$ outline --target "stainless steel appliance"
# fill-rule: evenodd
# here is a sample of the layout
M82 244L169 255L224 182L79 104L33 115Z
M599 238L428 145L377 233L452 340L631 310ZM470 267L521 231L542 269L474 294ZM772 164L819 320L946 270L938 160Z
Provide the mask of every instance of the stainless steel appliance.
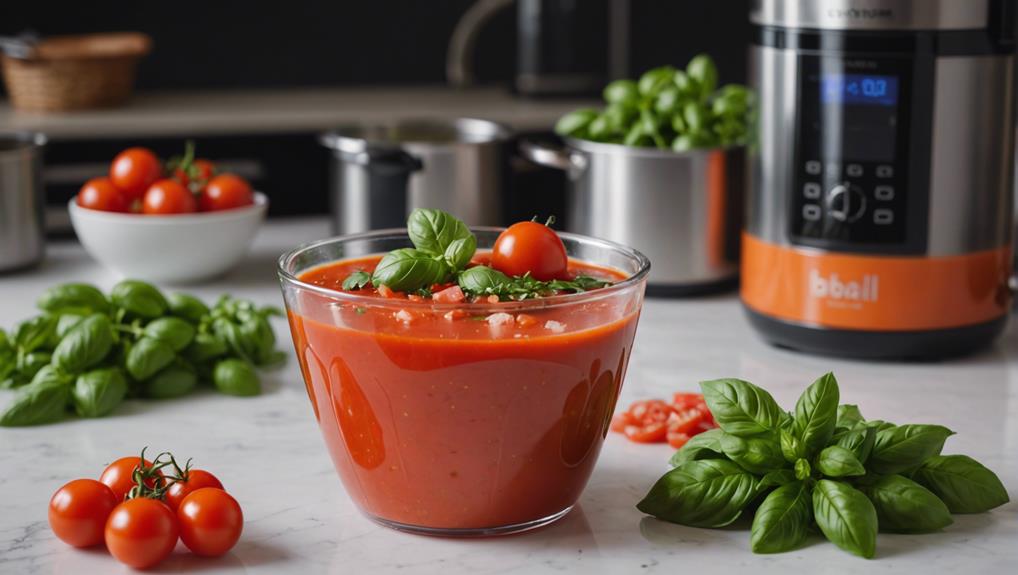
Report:
M436 208L452 213L470 225L498 225L502 223L503 192L508 156L507 143L511 135L509 129L497 123L476 119L418 120L341 128L321 135L320 142L333 152L330 199L335 233L345 234L383 228L404 226L409 212L416 208Z
M44 212L44 190L41 179L42 167L42 151L47 139L40 133L16 133L12 134L0 134L0 272L27 267L38 263L43 257L45 245L43 216Z
M568 231L603 238L634 247L648 256L653 263L648 288L651 295L690 295L734 286L738 272L739 233L742 221L745 153L742 149L693 151L685 153L567 139L563 148L526 140L521 147L523 155L535 163L565 170L568 178L566 227Z
M865 357L942 356L967 352L990 343L1004 328L1013 301L1007 282L1012 270L1012 204L1014 100L1015 4L1013 0L757 0L750 17L756 28L751 60L753 81L760 101L759 147L753 157L747 228L743 241L742 298L752 323L773 343L814 352Z

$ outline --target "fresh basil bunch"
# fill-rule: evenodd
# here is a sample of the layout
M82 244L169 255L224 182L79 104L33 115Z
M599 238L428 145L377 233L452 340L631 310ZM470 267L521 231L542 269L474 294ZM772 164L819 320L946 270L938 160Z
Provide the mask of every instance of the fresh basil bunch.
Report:
M737 378L701 382L704 397L719 428L695 436L670 459L674 468L659 479L637 508L663 520L692 526L716 528L733 523L743 512L755 509L751 531L751 549L757 553L787 552L801 545L814 526L840 548L866 558L874 557L877 531L919 533L936 531L952 524L951 513L979 513L1009 502L1007 491L993 472L965 455L940 455L946 439L954 432L939 425L896 425L881 421L865 421L855 405L840 405L839 387L833 373L824 374L801 395L793 413L783 411L767 391Z
M600 142L685 151L698 148L739 146L749 144L756 113L753 93L745 85L729 84L717 89L717 71L713 60L704 53L692 58L684 71L665 66L648 70L636 81L624 79L611 82L602 93L607 106L600 110L592 108L579 109L564 116L556 123L555 130L559 135Z
M0 329L0 388L18 388L15 400L0 417L0 426L40 425L62 419L70 410L82 417L101 417L112 413L127 396L160 399L178 397L192 391L201 380L209 383L221 392L234 395L257 395L261 386L255 367L269 367L283 362L286 354L276 349L276 338L267 318L282 312L274 308L259 308L254 303L223 296L211 309L196 297L181 293L167 297L149 283L127 279L114 286L108 298L93 285L73 283L54 286L41 295L36 305L45 313L21 322L9 334Z

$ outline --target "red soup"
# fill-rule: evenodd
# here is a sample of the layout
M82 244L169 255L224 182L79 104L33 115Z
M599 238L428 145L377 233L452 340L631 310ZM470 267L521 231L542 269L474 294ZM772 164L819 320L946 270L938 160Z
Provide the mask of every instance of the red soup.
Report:
M543 524L566 513L577 500L588 479L608 429L630 355L642 299L642 284L518 302L442 304L430 300L385 298L372 289L330 296L330 291L310 289L287 292L291 330L309 394L332 459L351 497L370 517L392 526L423 531L461 533L510 531ZM299 274L300 282L337 291L352 271L374 269L378 256L330 263ZM626 278L622 272L571 261L570 271L617 282Z

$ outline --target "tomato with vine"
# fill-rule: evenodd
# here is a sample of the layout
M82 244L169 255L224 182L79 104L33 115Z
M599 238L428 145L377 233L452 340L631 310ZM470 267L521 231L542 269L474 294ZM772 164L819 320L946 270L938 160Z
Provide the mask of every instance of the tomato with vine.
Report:
M101 177L88 180L79 191L76 197L76 202L78 206L89 209L112 212L127 212L130 208L130 202L126 194L116 186L109 177Z
M211 473L204 470L186 468L179 476L168 488L165 495L165 502L174 510L178 510L182 501L191 493L203 488L213 488L223 490L223 484Z
M174 179L192 191L201 191L215 175L215 165L210 160L199 158L195 159L185 166L176 167L173 172L173 179Z
M231 549L239 539L243 529L243 513L237 501L224 490L206 487L192 492L183 499L177 512L181 540L194 554L213 557L223 555Z
M75 547L88 547L102 544L104 540L104 530L108 517L120 501L108 486L93 479L76 479L66 484L56 491L49 502L48 518L52 531L60 540Z
M115 157L110 167L109 176L114 185L125 193L129 201L140 200L151 185L162 176L162 166L157 156L148 148L134 147L123 151Z
M100 477L99 481L109 487L118 501L122 501L135 485L134 474L137 469L142 477L147 488L154 489L165 485L165 478L160 470L150 461L136 456L119 458L106 467Z
M137 569L143 569L156 565L168 556L175 546L178 539L179 531L177 519L172 510L164 503L158 500L144 497L140 497L125 501L117 506L110 515L105 526L104 535L107 548L113 556L123 563Z
M557 233L547 225L532 221L515 223L501 233L493 246L490 266L510 276L522 276L528 273L534 278L541 281L548 281L556 279L569 279L568 269L568 259L564 245Z
M247 206L253 204L254 198L250 184L242 178L233 174L223 174L213 177L201 192L199 203L201 211L218 211L232 209Z
M154 215L163 215L192 213L197 211L197 203L193 193L177 181L172 179L163 179L152 184L145 193L142 205L143 214Z

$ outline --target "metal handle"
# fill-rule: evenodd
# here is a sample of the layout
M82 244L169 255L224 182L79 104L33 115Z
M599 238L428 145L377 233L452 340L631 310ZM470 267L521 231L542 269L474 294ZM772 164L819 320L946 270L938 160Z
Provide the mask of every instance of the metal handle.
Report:
M581 154L573 152L562 146L551 146L527 140L520 142L520 154L526 159L538 165L554 168L574 173L584 170L587 164L586 158Z

